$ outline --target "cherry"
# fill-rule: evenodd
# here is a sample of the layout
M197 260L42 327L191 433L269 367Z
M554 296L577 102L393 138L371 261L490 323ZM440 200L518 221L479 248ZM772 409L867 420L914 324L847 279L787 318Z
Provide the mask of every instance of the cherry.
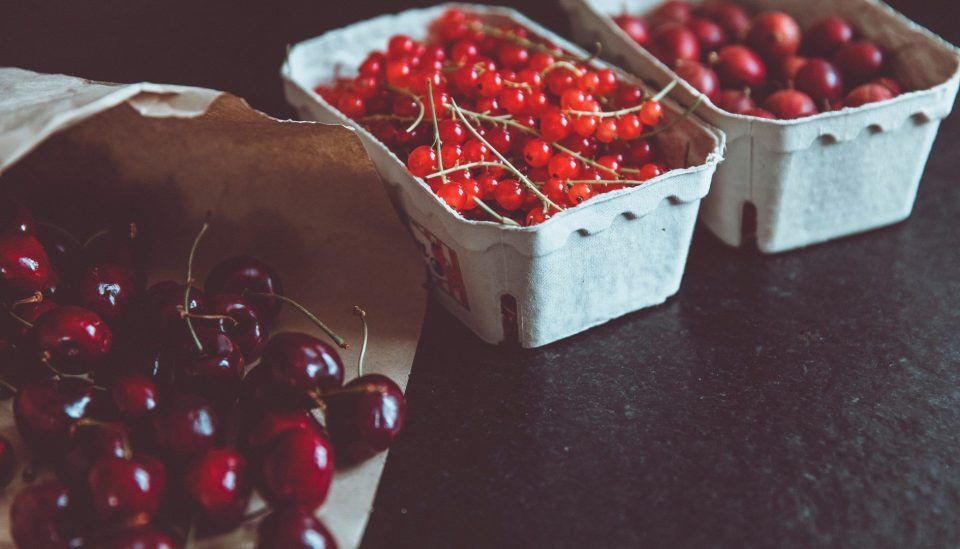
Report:
M200 344L199 350L194 341L184 342L177 353L175 378L177 385L191 392L204 396L219 406L229 406L237 397L244 371L245 363L239 348L228 335L224 333L217 326L197 326L194 331Z
M768 97L763 107L780 119L795 119L813 115L818 113L815 103L811 97L801 91L793 90L781 90Z
M323 428L310 412L301 410L295 411L275 411L256 415L254 420L247 424L243 438L245 450L256 452L262 449L280 435L293 430L308 430L319 434L323 434Z
M146 526L136 528L128 529L112 535L107 539L97 546L101 549L174 549L178 546L169 536L158 530L152 527Z
M142 375L125 375L115 381L111 390L111 395L118 411L125 420L134 420L139 419L155 411L159 405L159 391L152 378Z
M893 98L894 94L888 87L878 84L865 84L851 90L844 100L845 106L853 108L862 106L866 104L888 100Z
M35 323L31 334L33 347L47 363L66 374L81 374L88 373L108 355L112 346L113 336L110 329L100 316L90 310L74 306L63 306L44 313Z
M687 2L683 0L669 0L661 4L650 14L649 18L656 27L668 23L686 24L692 16L693 11L692 6Z
M77 425L64 451L56 457L56 468L58 478L73 489L81 492L85 489L89 472L94 464L106 457L126 458L128 453L127 432L123 425L114 423L93 423L88 425L82 424Z
M38 292L34 297L16 302L6 311L0 310L0 329L12 339L22 343L26 341L30 333L32 327L42 315L58 307L53 300L46 298Z
M206 279L205 290L207 294L212 295L226 293L241 295L246 291L282 295L283 291L281 282L279 277L273 269L264 263L250 256L238 256L226 260L215 266ZM264 322L273 322L280 310L282 305L281 301L273 299L260 297L251 297L250 300Z
M718 107L728 112L735 114L743 114L750 110L755 108L756 104L750 94L739 90L723 90L720 94L717 103Z
M779 72L782 80L788 87L793 87L794 84L801 69L806 65L809 60L808 58L800 56L788 56L780 60Z
M37 229L37 225L32 214L24 204L6 193L0 195L0 233L12 232L26 234L34 233Z
M91 264L113 264L128 267L134 274L135 279L141 287L145 282L145 273L146 255L136 223L126 223L103 231L90 238L84 246L83 251L86 261Z
M287 505L293 505L309 511L316 510L325 500L332 480L334 468L333 452L328 441L323 436L308 430L291 430L279 436L266 448L259 465L258 485L262 496L275 508Z
M0 336L0 400L5 400L14 396L17 392L13 387L18 387L30 382L34 382L53 377L53 372L37 361L33 360L16 348L12 342Z
M804 48L811 56L820 57L830 57L853 40L854 30L851 24L839 16L832 16L818 22L808 29L803 40Z
M678 23L667 23L657 28L653 34L650 47L651 52L666 65L673 68L681 61L697 61L700 57L701 52L700 45L696 35L688 28Z
M821 104L825 102L833 102L841 98L843 93L843 81L840 72L828 61L821 59L811 59L799 71L796 78L796 88L807 94L815 101Z
M758 87L764 84L767 76L767 68L763 61L752 50L740 45L729 45L721 49L718 53L715 69L725 87L730 88Z
M156 515L166 488L166 471L162 463L152 459L145 463L141 462L139 458L129 459L113 456L100 459L92 466L88 475L88 486L93 507L100 519L106 522L130 525L145 525Z
M344 368L340 356L332 346L308 334L292 332L282 332L272 337L265 347L259 368L269 371L274 382L305 395L341 386L344 378Z
M720 83L719 78L713 70L695 61L687 61L679 64L675 70L678 76L686 81L697 90L706 96L710 101L715 103L719 100L720 88Z
M884 61L884 53L875 45L866 41L859 41L847 45L836 54L835 61L837 65L847 78L853 81L860 81L868 79L875 75L882 68Z
M701 51L707 52L716 51L728 42L726 31L717 23L711 20L697 17L693 17L687 24L687 27L696 35L701 47Z
M12 481L17 465L17 458L13 447L9 440L0 434L0 489L5 488Z
M43 246L55 270L61 278L66 279L73 278L81 263L82 251L82 245L72 234L57 226L46 224L39 224L36 229L36 236Z
M747 36L747 44L767 59L777 59L797 54L801 40L801 30L795 19L786 13L774 11L762 13L755 17Z
M80 547L85 544L81 534L81 523L77 509L77 504L70 492L60 481L51 480L40 484L31 485L18 492L13 501L10 511L10 532L16 546L22 548L65 548Z
M326 396L326 424L336 448L337 456L350 462L361 461L387 449L394 441L399 434L404 424L406 412L406 401L400 388L390 379L378 374L369 374L356 378L341 389Z
M84 418L93 399L93 384L86 380L75 378L45 380L26 384L18 392L14 401L14 418L21 437L30 446L51 454L61 451L66 445L76 422Z
M148 289L141 304L142 311L138 313L149 324L142 331L157 335L163 343L179 343L187 336L187 328L181 312L184 306L184 295L187 287L179 283L167 280L155 284ZM204 305L204 294L195 288L190 287L190 297L187 309L191 313L198 313Z
M746 111L742 114L749 116L766 119L776 119L776 116L771 112L761 108L754 108Z
M332 536L320 520L308 511L291 506L277 509L262 520L257 529L257 542L256 549L336 549L337 545Z
M135 298L137 293L135 274L129 267L116 264L106 263L91 266L84 270L77 283L78 304L93 311L108 321L116 320L130 305Z
M895 97L902 93L901 87L898 82L891 78L885 77L881 77L873 80L871 83L877 84L887 88L892 94Z
M208 401L196 395L182 394L176 396L168 406L160 409L158 414L152 419L150 437L163 454L179 460L204 452L216 444L220 436L219 419L214 409Z
M151 379L158 389L167 389L172 386L175 367L175 353L162 345L158 341L148 338L144 341L132 338L113 351L109 359L98 367L94 373L96 381L101 385L110 387L117 383L119 378L128 376L135 377L145 377Z
M200 521L205 529L220 531L232 529L242 521L251 493L251 484L248 474L247 462L241 455L231 449L211 449L193 459L182 476L183 488L200 515Z
M207 299L203 310L206 315L230 317L219 321L221 330L235 343L241 352L246 363L251 363L260 357L268 339L266 327L260 318L257 310L249 299L238 295L228 294L220 294Z
M47 254L39 240L34 236L18 232L8 232L0 235L0 301L11 302L38 291L45 292L56 287L58 279Z
M702 15L715 21L723 28L732 40L740 40L745 36L749 29L751 21L749 16L745 10L738 5L732 2L722 0L709 2L701 8Z

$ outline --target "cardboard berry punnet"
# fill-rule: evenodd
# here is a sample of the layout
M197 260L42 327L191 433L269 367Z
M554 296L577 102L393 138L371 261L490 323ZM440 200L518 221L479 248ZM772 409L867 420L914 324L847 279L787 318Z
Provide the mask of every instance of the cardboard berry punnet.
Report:
M779 9L795 17L803 29L828 16L838 15L850 21L861 34L889 53L892 72L908 91L894 99L794 120L770 120L725 112L705 98L696 113L725 133L729 142L725 162L718 168L713 189L702 205L702 221L728 245L740 246L743 232L745 204L756 207L756 242L762 253L778 253L897 223L910 216L924 168L942 119L951 113L960 82L960 59L956 48L877 0L737 0L750 13ZM677 78L676 74L639 45L614 23L611 17L623 13L646 15L659 5L661 0L560 0L569 15L576 39L583 43L602 43L605 57L639 75L662 84ZM673 96L688 106L701 94L684 81Z
M484 340L493 343L516 341L525 347L540 347L634 311L662 303L679 289L701 199L709 192L711 178L722 158L725 137L691 117L656 137L658 147L674 170L641 185L603 194L563 211L538 226L522 227L465 219L440 200L421 179L410 174L403 161L359 125L335 109L313 90L318 84L328 84L360 64L369 52L383 48L391 36L401 33L419 41L426 38L429 24L453 7L481 16L487 21L519 24L575 55L588 56L585 52L512 10L478 5L450 4L378 17L294 45L282 70L288 100L304 119L343 124L356 129L404 217L429 267L435 293L440 302ZM676 103L663 102L671 117L684 112Z

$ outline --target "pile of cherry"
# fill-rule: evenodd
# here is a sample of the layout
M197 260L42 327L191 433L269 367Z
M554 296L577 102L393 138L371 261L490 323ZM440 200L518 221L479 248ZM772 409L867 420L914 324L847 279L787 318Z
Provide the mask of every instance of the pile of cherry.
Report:
M205 222L190 252L184 281L165 280L146 287L148 253L132 224L94 234L84 245L59 227L36 222L28 210L7 196L0 199L0 378L4 400L13 397L14 420L30 455L15 459L10 441L0 437L0 489L10 483L18 461L29 466L23 477L31 483L14 497L8 526L17 545L24 548L58 547L153 548L182 546L195 537L227 532L268 512L258 526L258 547L335 547L335 542L314 514L326 499L336 465L356 464L388 448L404 423L406 402L400 388L386 376L362 373L367 336L365 313L357 308L365 330L356 379L344 385L345 369L336 348L307 333L280 332L268 338L268 330L285 302L303 312L342 348L347 344L302 306L282 294L281 278L267 264L243 255L218 263L206 277L203 291L192 286L193 257L209 223ZM269 507L248 515L248 505L255 488Z
M385 51L374 51L360 64L357 76L318 86L315 91L342 113L361 124L405 162L411 174L422 178L448 206L470 219L493 219L511 225L541 223L560 211L603 193L643 183L670 170L651 138L684 118L680 115L668 123L659 100L665 92L651 97L639 82L629 81L613 70L595 67L588 59L573 56L519 25L498 25L458 9L449 10L431 24L425 44L403 35L392 36Z
M794 18L784 12L770 11L761 13L752 18L737 4L723 0L709 1L701 7L695 7L688 2L675 0L663 3L645 18L628 14L617 15L614 20L630 37L644 47L719 107L729 112L765 118L796 119L834 110L892 99L901 93L901 85L886 71L885 52L873 42L856 38L856 29L841 17L829 17L815 24L804 33Z

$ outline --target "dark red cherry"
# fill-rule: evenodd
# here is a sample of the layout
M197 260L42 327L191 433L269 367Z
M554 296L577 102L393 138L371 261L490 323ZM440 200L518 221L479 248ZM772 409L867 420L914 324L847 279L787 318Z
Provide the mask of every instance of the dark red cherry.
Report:
M37 291L46 292L56 287L58 279L47 254L39 240L34 236L17 232L8 232L0 235L0 301L8 303L29 296Z
M129 525L144 525L150 522L157 512L166 487L166 475L164 466L155 460L146 466L138 458L130 459L111 456L97 461L89 471L88 486L92 504L100 519L109 523Z
M27 444L48 453L56 453L66 447L71 433L77 421L84 418L93 399L93 384L89 381L77 378L48 379L23 385L14 400L14 418L20 435Z
M725 111L736 114L742 114L756 107L756 105L750 94L739 90L723 90L720 94L717 106Z
M109 263L128 267L139 279L145 275L145 250L136 223L125 223L100 232L88 240L83 250L85 258L89 264Z
M38 318L31 332L32 346L46 362L62 373L71 374L83 374L91 372L93 368L103 361L111 350L113 337L110 329L100 316L90 310L74 306L63 306L49 311Z
M257 542L256 549L336 549L337 545L327 528L310 512L291 506L275 510L261 521L257 530Z
M82 529L76 503L66 487L58 481L53 480L42 483L30 485L16 494L10 510L10 532L17 548L48 548L65 549L85 546L81 534Z
M280 279L276 272L268 265L252 257L246 256L238 256L226 260L215 266L206 278L205 291L209 296L223 293L241 295L246 291L282 295L283 291ZM272 322L280 311L282 304L280 300L258 297L249 297L250 302L255 306L264 322Z
M43 246L55 270L58 274L62 282L67 283L74 278L82 263L82 245L74 236L58 226L40 223L37 227L36 236Z
M813 99L804 93L796 90L782 90L769 96L764 104L764 108L780 119L795 119L815 115L818 111Z
M284 332L273 335L264 350L259 368L267 368L275 381L302 394L309 394L315 391L322 391L341 386L343 382L344 374L343 364L339 355L333 346L307 334L294 332Z
M369 374L353 380L344 386L342 390L334 392L323 398L326 402L326 425L336 449L337 455L342 460L350 462L359 462L387 449L399 435L405 421L406 409L405 397L399 387L387 377L379 374Z
M19 387L31 382L35 382L54 377L53 372L34 357L22 352L9 340L0 338L0 380L14 387ZM5 400L13 397L16 393L4 384L0 384L0 400Z
M328 441L323 436L308 430L294 430L283 434L273 441L265 451L259 465L258 487L261 494L274 508L290 505L300 507L309 511L315 511L325 500L332 480L334 469L333 452Z
M242 408L253 413L263 413L269 411L292 411L309 409L317 405L312 395L305 394L275 380L270 369L258 365L247 373L242 383L240 399Z
M853 108L862 106L869 103L873 103L888 100L894 98L894 93L887 87L880 84L873 83L871 84L865 84L851 90L844 100L845 106Z
M208 325L194 327L202 347L202 351L198 351L193 340L182 342L177 358L176 373L176 383L180 388L204 396L216 405L228 405L234 402L238 396L245 366L242 354L231 338L215 326Z
M648 18L654 26L659 26L668 23L686 24L692 16L693 10L692 5L688 2L683 0L669 0L661 4L651 12Z
M5 334L13 340L20 343L25 343L30 333L30 325L35 324L38 318L50 310L57 308L57 304L52 300L45 297L38 301L22 301L10 307L9 311L0 310L0 333Z
M159 391L156 384L152 378L141 375L124 375L115 381L111 389L111 395L118 411L125 420L130 421L139 419L155 411L159 405Z
M237 526L242 520L249 501L252 488L247 463L243 456L230 449L211 449L192 460L183 475L182 486L198 513L197 519L204 530L217 532L231 529Z
M89 472L94 464L107 457L125 458L127 454L127 432L125 427L118 423L98 423L87 425L77 425L71 435L64 451L55 457L57 475L60 480L75 490L83 490L86 485Z
M696 35L700 43L702 52L711 52L717 50L728 42L726 31L717 23L709 19L694 17L687 23L687 27Z
M119 346L115 346L108 360L95 369L95 379L100 386L111 387L122 376L144 376L153 380L159 390L169 389L172 385L176 359L176 353L167 348L147 334L146 337L139 338L135 337L123 340L118 338Z
M178 344L188 338L186 323L179 312L184 305L185 286L170 280L156 283L147 290L142 303L142 311L137 313L144 316L147 321L143 330L154 333L162 341L169 344ZM191 288L188 311L192 313L197 313L202 309L204 302L203 293L195 288Z
M137 291L134 272L127 266L107 263L89 266L81 273L76 284L77 304L93 311L109 322L118 318L131 304L137 295Z
M26 234L33 233L36 229L36 224L33 215L25 205L8 194L4 193L0 195L0 233L13 232Z
M847 45L836 54L835 61L837 65L846 77L853 81L859 82L871 78L882 68L884 61L883 51L873 43L865 41L859 41Z
M0 490L6 487L11 481L15 472L17 464L17 460L16 453L11 443L7 438L0 435Z
M734 2L722 0L707 2L701 9L701 15L710 19L718 23L726 32L731 39L735 41L743 39L748 31L751 23L750 17L745 10Z
M641 46L646 45L649 40L649 31L646 23L643 18L627 14L624 14L614 17L614 22L633 40Z
M854 29L848 21L838 16L832 16L818 22L808 29L803 38L803 47L806 53L814 57L829 57L852 41L854 34Z
M653 34L649 49L657 58L670 67L674 67L681 61L699 61L701 51L699 42L696 35L688 28L678 23L667 23L657 28Z
M275 411L259 414L246 426L243 438L244 449L254 453L262 449L281 435L287 432L297 430L307 430L319 434L323 434L323 428L310 411L298 410L300 411Z
M219 419L212 405L205 399L196 395L183 394L177 396L155 416L151 422L153 427L152 432L155 442L162 454L177 459L189 458L215 446L219 439Z
M739 89L747 87L757 87L763 85L767 76L767 69L762 59L750 49L740 45L730 45L721 49L718 53L715 69L725 87Z
M748 45L769 61L797 54L802 36L800 28L795 19L786 13L774 11L768 11L760 14L754 18L747 36Z
M834 65L823 59L809 59L797 74L795 85L797 89L809 95L813 100L819 104L836 101L842 98L844 89L842 76Z
M715 103L718 101L720 92L720 82L716 73L711 69L697 62L682 62L676 67L675 72L683 79L696 89L706 96L710 101Z
M175 549L179 546L168 535L152 527L145 526L136 528L128 529L112 535L98 545L98 549Z
M221 328L234 342L239 348L244 358L246 363L251 363L260 357L267 342L268 337L266 324L262 322L256 309L249 300L238 295L230 294L219 294L208 298L205 305L203 314L228 316L234 321L224 320L219 322Z

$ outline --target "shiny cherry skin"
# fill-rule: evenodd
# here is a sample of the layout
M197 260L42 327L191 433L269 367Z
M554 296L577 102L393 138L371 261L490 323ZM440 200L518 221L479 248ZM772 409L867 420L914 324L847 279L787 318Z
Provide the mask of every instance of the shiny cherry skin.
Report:
M359 462L369 458L387 449L394 441L402 429L406 414L406 401L402 391L392 380L385 376L377 374L369 374L353 380L344 386L343 390L325 397L326 405L326 425L336 449L337 455L342 461Z
M839 70L831 63L822 59L811 59L804 64L797 74L795 84L797 89L809 95L813 100L819 104L836 101L842 98L844 89L843 79Z
M150 433L162 455L180 461L201 453L215 446L220 438L220 420L212 405L205 399L196 395L182 394L176 396L152 418Z
M125 458L127 454L127 432L125 427L118 423L100 423L88 425L77 425L64 451L56 456L56 470L58 478L76 492L82 491L86 486L88 475L94 464L107 457Z
M144 465L138 458L128 459L111 456L97 461L88 472L88 487L92 505L100 519L107 523L141 525L148 524L157 513L166 488L166 474L164 466L156 460Z
M711 19L720 25L727 33L730 39L737 41L745 37L751 25L751 19L745 10L736 3L724 0L706 2L700 11L701 16Z
M176 362L176 352L154 339L148 334L138 336L134 334L123 334L131 336L125 339L117 338L118 343L107 360L99 365L94 371L95 381L100 385L106 387L112 387L118 379L124 376L142 376L150 378L159 390L163 391L172 388Z
M261 521L257 529L257 542L256 549L336 549L337 545L333 537L321 521L311 513L293 506L289 506L275 510Z
M299 410L292 411L272 411L258 415L246 425L242 439L244 450L252 453L256 453L264 448L278 437L286 432L298 430L306 430L319 434L323 434L323 428L313 415L309 411Z
M852 42L837 52L834 60L838 67L849 80L856 82L864 81L876 75L883 65L885 60L884 52L873 43L865 41Z
M281 332L271 338L264 350L259 368L267 368L276 382L302 394L308 394L315 391L322 391L341 386L344 378L344 368L340 356L332 346L310 335L296 332Z
M220 321L221 330L228 335L238 347L246 363L251 363L260 357L267 342L268 336L266 324L261 320L256 308L247 299L235 294L218 294L208 298L204 307L204 314L228 316L234 321Z
M23 203L6 193L0 194L0 233L13 232L24 234L30 234L35 232L37 225L33 216L29 210Z
M649 30L645 21L640 17L634 16L627 14L624 14L614 17L614 22L635 42L642 46L647 44L649 40Z
M77 378L64 378L39 381L22 386L14 400L14 418L21 437L30 446L49 454L56 454L66 447L75 424L86 416L93 399L93 384L89 381Z
M175 549L179 546L168 535L152 527L146 526L124 530L112 535L98 545L98 549Z
M716 103L719 99L720 91L721 91L719 78L713 70L697 62L682 62L676 67L675 73L704 95L712 102Z
M115 381L111 388L111 396L121 416L128 421L134 421L144 417L156 411L160 402L158 387L152 378L142 375L124 375Z
M771 11L759 14L754 19L747 36L747 44L766 59L773 60L778 59L796 54L799 49L802 36L801 29L793 17L783 12Z
M91 265L82 271L76 283L77 304L93 311L109 322L116 320L121 314L127 310L136 298L138 291L136 285L134 272L127 266L109 263Z
M208 295L212 295L225 293L238 295L242 295L246 291L283 295L283 289L280 278L271 267L259 260L249 256L237 256L223 261L215 266L206 278L205 290ZM266 298L250 297L250 301L255 306L264 322L272 322L280 311L282 304L280 300Z
M649 19L653 25L658 26L668 23L686 24L690 19L693 12L693 8L691 4L684 0L669 0L656 7L649 15Z
M75 375L88 373L106 358L112 347L113 338L112 331L99 315L85 308L74 306L63 306L52 310L44 314L38 319L31 332L32 345L35 351L46 361L60 372Z
M726 31L717 23L709 19L694 17L687 23L687 27L696 35L700 43L702 53L715 51L728 43L728 39Z
M808 29L803 38L803 48L810 56L824 58L829 57L851 42L854 36L854 29L848 21L838 16L832 16L818 22Z
M334 456L332 448L325 437L307 430L292 430L281 435L266 448L258 468L258 485L260 493L269 504L275 508L291 505L313 512L322 505L326 498L332 481L334 469Z
M35 292L48 292L57 286L58 279L51 262L43 246L35 236L18 232L8 232L0 235L0 302L8 303L29 296Z
M735 114L742 114L751 109L755 108L756 105L750 94L744 92L739 90L724 90L720 93L717 105L718 107L728 112Z
M698 61L701 53L700 43L694 33L686 27L678 23L667 23L654 30L650 46L650 51L665 64L672 68L682 61Z
M179 311L183 307L186 288L183 284L168 280L156 283L147 290L137 313L146 320L146 326L140 329L146 332L156 334L162 342L169 344L177 344L184 340L188 339L186 324ZM188 309L192 313L199 313L204 304L204 294L196 288L191 288Z
M17 464L17 458L16 453L11 443L6 437L0 436L0 491L10 484L15 472Z
M812 98L802 92L795 90L782 90L769 96L764 104L764 109L770 112L778 118L783 119L796 119L814 115L818 113L816 105Z
M759 87L765 83L767 75L767 67L761 58L750 49L740 45L730 45L723 48L718 52L717 62L714 67L723 84L727 88L741 89L747 87Z
M31 485L16 494L10 510L10 532L17 548L60 548L64 549L83 546L84 542L77 510L78 504L65 485L58 481L53 480Z
M15 306L11 307L12 312L20 319L32 325L44 314L58 307L58 305L51 299L45 298L41 301L33 303L22 303ZM0 310L0 331L5 334L14 341L22 343L26 342L30 334L30 327L5 311Z
M43 246L55 270L63 282L67 283L74 278L82 262L82 246L76 238L65 230L57 226L42 223L37 226L36 235Z
M182 487L199 513L199 521L205 530L218 532L234 528L242 521L250 498L252 487L247 462L243 456L231 449L211 449L193 459L182 476Z
M275 380L271 370L259 365L247 373L242 383L240 399L242 409L256 413L260 413L272 411L292 411L309 409L316 406L314 398L310 395L305 394Z
M203 349L201 353L192 340L182 342L178 353L176 369L176 386L205 397L218 406L226 406L232 404L238 396L245 366L244 360L240 350L230 337L215 326L195 326L195 330Z
M888 100L894 98L894 93L887 87L880 84L871 83L862 85L855 88L848 93L844 101L845 106L853 108L862 106L866 104Z

